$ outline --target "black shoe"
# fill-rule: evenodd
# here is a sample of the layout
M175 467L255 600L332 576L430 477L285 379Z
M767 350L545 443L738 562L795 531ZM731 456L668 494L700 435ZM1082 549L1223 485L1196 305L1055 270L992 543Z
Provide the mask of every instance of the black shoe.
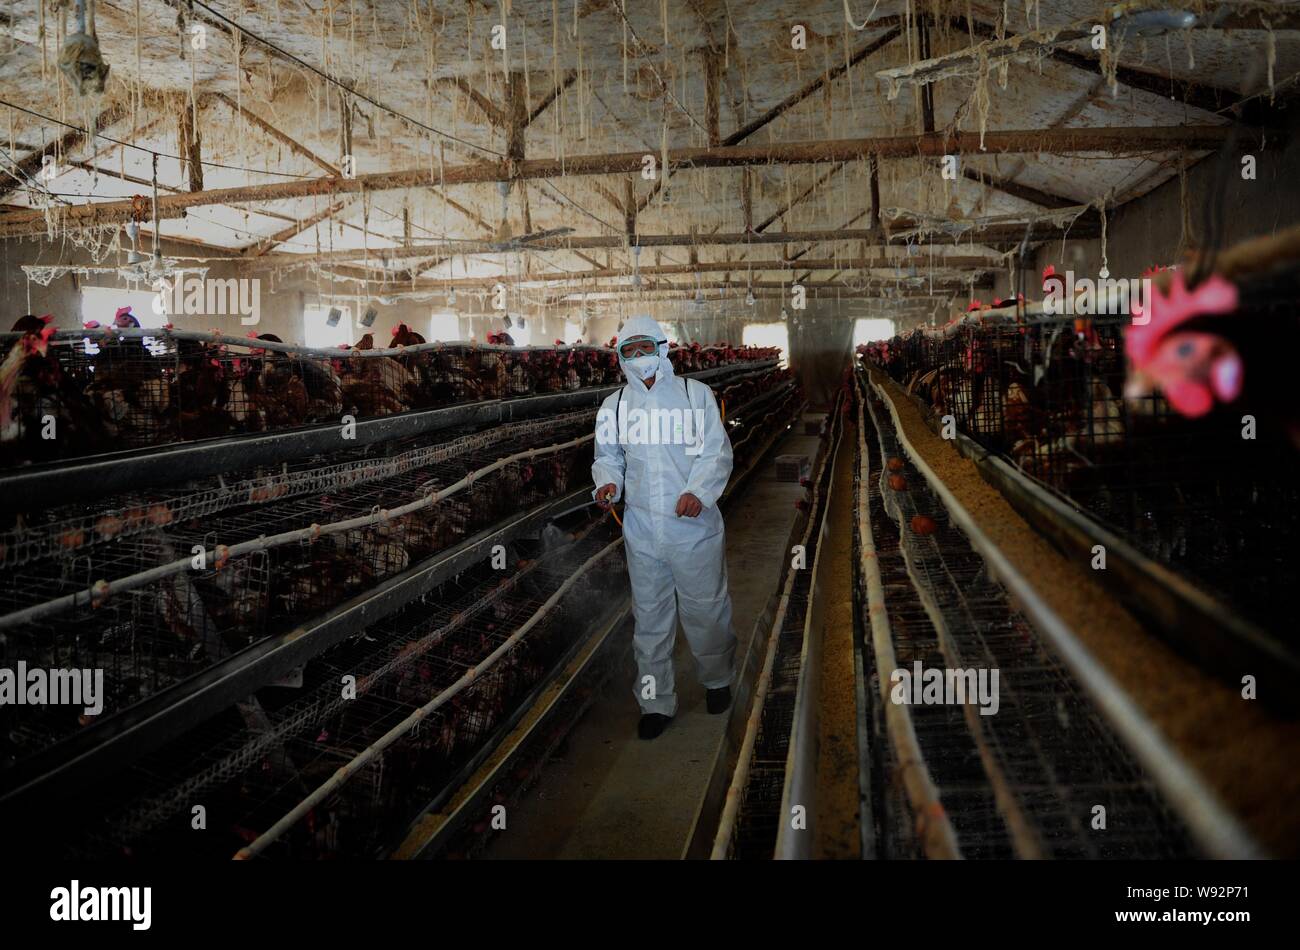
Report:
M671 717L662 714L650 713L641 716L638 727L638 737L643 740L651 740L657 737L663 732Z
M729 686L706 690L706 709L711 714L719 714L727 710L731 703L731 692Z

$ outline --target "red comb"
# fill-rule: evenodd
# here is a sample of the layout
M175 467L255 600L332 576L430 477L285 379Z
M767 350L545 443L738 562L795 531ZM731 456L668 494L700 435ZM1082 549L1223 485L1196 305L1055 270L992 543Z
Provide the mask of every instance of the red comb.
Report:
M1162 340L1176 328L1201 315L1232 313L1238 307L1239 296L1236 286L1217 274L1200 284L1195 291L1187 291L1182 272L1175 272L1167 295L1154 288L1148 305L1150 312L1145 312L1140 302L1135 302L1129 307L1135 323L1125 332L1125 349L1130 360L1136 367L1142 367L1152 358Z

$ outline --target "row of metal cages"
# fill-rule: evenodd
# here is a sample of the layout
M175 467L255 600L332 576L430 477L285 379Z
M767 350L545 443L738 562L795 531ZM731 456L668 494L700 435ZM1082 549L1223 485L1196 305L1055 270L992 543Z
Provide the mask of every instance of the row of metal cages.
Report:
M0 705L0 788L4 770L99 721L191 678L266 639L327 613L497 525L591 487L595 408L478 429L448 431L296 460L277 469L255 468L163 489L127 493L85 504L23 513L0 536L0 664L47 670L95 670L103 673L102 708L94 716L68 705ZM755 435L798 395L788 371L772 368L711 376L709 383L732 408L726 421L737 453L737 468L760 444Z
M379 857L392 851L417 816L445 801L583 639L615 614L626 598L626 569L616 523L590 505L557 517L534 537L518 537L503 545L502 560L481 558L418 598L306 662L295 682L271 684L96 784L93 798L65 789L74 808L49 810L25 831L59 854L93 858L181 857L226 859L233 856L301 860ZM717 387L720 395L743 384L753 395L736 401L727 421L741 473L796 415L803 402L797 386L784 372L773 371L768 387L747 380ZM571 422L557 418L542 437L547 442ZM579 427L590 430L592 415L587 412Z
M915 666L999 671L996 715L970 717L961 705L916 703L906 706L908 724L964 858L1006 859L1036 853L1049 858L1087 859L1186 858L1198 855L1186 832L1080 686L1016 606L933 491L907 460L896 471L886 463L907 458L884 403L861 377L865 431L857 449L867 480L857 479L856 497L872 536L872 564L879 573L888 640L896 669L912 670ZM875 845L878 858L925 857L926 811L908 799L904 783L891 780L911 753L892 741L885 706L891 699L892 670L880 668L872 645L871 600L860 557L863 541L855 524L855 612L869 648L862 652ZM1103 803L1111 823L1102 835L1085 820L1094 803ZM931 529L916 531L917 518L929 519ZM910 487L900 491L890 483L898 477Z
M45 852L92 859L150 858L229 859L251 845L259 858L305 860L376 857L391 850L412 820L465 775L466 769L597 621L626 596L626 569L614 522L590 509L564 519L564 529L542 540L515 539L498 565L482 560L354 636L307 662L294 682L268 685L95 785L94 797L64 788L57 797L70 806L53 810L37 806L25 833L41 840ZM472 668L484 668L468 685L370 756L368 750L433 699L454 688ZM346 766L349 777L308 809L299 804ZM532 627L493 663L488 659L530 620ZM284 815L296 815L283 833L259 841Z
M1130 317L969 319L939 331L919 331L859 348L859 358L872 362L941 417L949 416L959 431L1117 531L1148 556L1184 571L1257 622L1281 631L1293 626L1283 606L1300 581L1294 546L1300 538L1300 427L1295 423L1300 402L1281 361L1293 359L1300 309L1300 269L1239 285L1240 303L1235 312L1197 324L1173 355L1190 363L1179 370L1195 380L1215 367L1198 363L1215 332L1224 334L1245 366L1246 389L1237 400L1194 417L1176 409L1162 389L1133 385L1135 373L1126 356L1125 336L1131 331Z
M419 335L399 327L392 347L321 350L285 344L272 334L240 339L203 332L106 328L75 332L2 334L0 340L5 357L0 372L0 468L233 435L280 431L313 424L340 424L346 417L359 420L484 400L508 399L616 385L624 381L615 349L608 346L507 347L492 345L426 343ZM777 351L759 347L694 344L670 348L670 360L685 374L739 362L777 358Z

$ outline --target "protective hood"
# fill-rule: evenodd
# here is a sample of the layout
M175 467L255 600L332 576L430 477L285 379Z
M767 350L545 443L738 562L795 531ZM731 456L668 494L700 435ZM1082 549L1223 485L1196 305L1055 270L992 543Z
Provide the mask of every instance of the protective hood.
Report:
M617 337L616 346L620 346L629 339L642 336L649 337L657 341L665 339L665 334L658 322L648 315L638 315L630 318L625 322ZM664 343L658 346L658 358L659 364L655 378L660 379L673 376L672 364L668 358L668 344ZM620 366L630 382L636 378L620 356Z

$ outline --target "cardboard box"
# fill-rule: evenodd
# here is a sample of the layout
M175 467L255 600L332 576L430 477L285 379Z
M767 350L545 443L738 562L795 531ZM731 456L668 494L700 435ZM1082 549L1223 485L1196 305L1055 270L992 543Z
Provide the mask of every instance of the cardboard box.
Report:
M810 461L808 457L803 455L783 455L776 457L776 477L778 481L791 482L797 482L810 474Z

